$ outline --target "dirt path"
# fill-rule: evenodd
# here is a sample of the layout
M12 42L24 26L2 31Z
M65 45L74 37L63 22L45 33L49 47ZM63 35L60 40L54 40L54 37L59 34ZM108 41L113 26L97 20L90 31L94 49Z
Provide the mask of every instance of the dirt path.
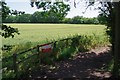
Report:
M105 68L107 63L111 60L111 58L110 54L106 53L110 50L109 49L108 47L102 47L98 49L94 49L88 52L83 53L79 53L77 56L72 59L65 60L60 62L56 62L55 65L56 66L47 67L49 66L43 66L45 67L41 69L37 69L39 70L33 72L29 77L30 79L43 78L98 78L100 79L105 78L109 78L111 76L110 72L105 71L101 70Z

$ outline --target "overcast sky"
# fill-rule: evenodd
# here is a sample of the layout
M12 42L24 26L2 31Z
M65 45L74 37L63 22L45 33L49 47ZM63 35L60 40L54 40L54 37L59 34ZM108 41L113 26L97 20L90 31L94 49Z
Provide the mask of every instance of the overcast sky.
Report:
M77 0L76 1L77 5L78 4L76 8L74 6L73 0L70 1L72 2L69 2L69 3L71 7L71 9L66 17L71 18L75 16L79 16L77 15L81 16L88 17L98 17L96 16L100 13L99 12L98 10L94 10L94 7L90 7L89 10L88 8L84 15L82 12L86 11L85 10L85 6L84 8L85 4L81 3L78 3ZM5 1L10 8L11 9L21 11L25 11L25 13L30 13L31 14L35 12L36 11L41 11L41 9L37 9L36 7L31 7L30 4L30 0L5 0Z

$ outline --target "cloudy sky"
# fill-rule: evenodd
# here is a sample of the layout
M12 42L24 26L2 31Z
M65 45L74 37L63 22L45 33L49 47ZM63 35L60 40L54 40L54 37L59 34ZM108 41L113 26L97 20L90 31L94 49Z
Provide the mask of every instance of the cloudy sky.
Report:
M98 10L94 10L94 7L89 7L85 13L83 15L84 10L85 12L85 6L87 5L85 5L83 0L80 1L82 2L78 2L78 0L76 0L76 4L78 4L75 9L74 5L73 0L70 0L69 4L70 4L71 9L66 17L71 18L75 16L79 16L77 15L81 16L88 17L96 17L99 13L99 11ZM11 9L21 11L25 11L26 13L30 13L31 14L35 12L36 11L41 11L41 9L37 9L36 7L31 7L30 4L30 0L5 0L5 1L10 8Z

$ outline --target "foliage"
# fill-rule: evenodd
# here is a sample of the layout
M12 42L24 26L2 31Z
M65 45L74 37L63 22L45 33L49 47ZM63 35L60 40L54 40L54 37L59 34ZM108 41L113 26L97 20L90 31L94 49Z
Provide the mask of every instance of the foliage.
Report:
M35 23L40 23L40 22L42 23L46 20L46 16L45 12L37 12L39 11L35 12L35 13L31 15L30 20L30 22Z
M22 12L18 12L14 11L14 13L12 10L12 14L15 14L17 16L10 15L4 20L2 21L5 22L20 23L31 23L29 22L34 23L58 23L62 21L64 19L68 12L70 8L69 5L67 5L62 2L58 3L60 2L58 2L54 3L54 4L49 6L49 9L48 9L44 11L38 12L38 11L32 14L33 15L27 14L19 14Z
M12 37L13 38L16 32L18 35L19 33L17 28L13 28L9 26L3 25L2 23L2 29L1 36L5 38Z
M101 19L98 18L100 17L92 18L86 18L82 16L76 16L72 18L67 18L69 19L65 18L63 21L63 23L77 24L104 24L100 22L104 21Z
M0 2L1 7L2 5L1 11L2 9L2 20L6 20L4 19L9 15L10 11L8 6L5 5L8 5L4 2Z
M65 4L62 2L57 2L53 3L53 4L50 8L49 13L55 13L58 18L60 20L59 23L62 19L63 21L63 17L64 19L70 9L70 6Z
M98 19L99 23L107 25L105 24L107 24L107 20L105 16L103 14L99 14Z
M7 23L60 23L75 24L106 24L106 20L107 21L105 17L100 15L98 17L94 18L87 18L80 16L76 16L72 18L59 17L61 16L59 14L58 16L55 12L49 11L47 11L39 12L38 11L32 14L23 14L15 16L10 15L2 22Z
M105 17L103 16L99 16L95 18L87 18L80 16L76 16L72 18L59 17L61 16L56 14L56 13L47 11L45 12L37 12L39 11L36 12L32 14L23 14L15 16L10 15L2 22L7 23L60 23L75 24L106 24L106 20L107 21Z
M3 22L10 23L65 23L80 24L105 24L102 22L106 21L105 17L101 16L98 16L98 18L85 18L81 16L77 16L71 19L69 19L71 18L67 19L65 17L70 9L70 6L65 4L62 2L56 2L51 5L50 4L52 3L49 3L49 6L47 4L47 3L42 2L38 5L40 5L42 9L43 6L40 4L44 4L44 7L45 5L49 7L48 9L45 7L46 9L46 10L39 12L38 11L32 14L33 15L29 14L25 14L24 12L13 10L11 11L12 15L7 15L5 19L4 18ZM9 11L11 10L6 10ZM15 15L17 16L12 16Z
M20 15L18 17L18 15L14 18L13 19L14 22L17 21L20 23L29 23L30 21L30 19L31 15L29 14L24 14Z
M25 50L26 48L26 50L32 47L30 46L33 45L29 42L24 45L21 44L13 46L14 47L10 50L12 51L3 51L3 56L4 60L3 58L2 63L5 63L3 64L2 65L3 69L4 67L3 72L3 79L6 78L14 78L15 76L15 74L13 68L13 57L9 57L16 53L17 54ZM37 61L37 59L32 62L33 59L38 57L36 56L31 56L33 57L32 61L31 59L28 59L28 60L24 62L19 64L18 67L19 72L18 76L20 77L23 73L26 73L23 71L27 71L27 70L30 66L31 70L34 66L33 67L34 61ZM17 56L17 61L20 61L31 55L37 51L35 50L31 50L33 51L30 51L24 54ZM32 63L29 63L30 62Z
M0 33L1 36L5 38L12 37L13 38L15 34L19 34L18 31L18 29L13 28L9 26L3 25L4 24L1 25L2 29L1 27L2 31ZM0 1L0 5L2 5L1 9L2 11L2 20L4 21L6 18L10 13L9 7L7 7L5 2Z
M21 44L17 45L17 44L12 46L11 50L7 51L9 50L3 50L3 55L2 53L4 59L4 55L6 57L12 56L14 52L15 54L17 52L18 53L32 47L32 43L30 42L28 42L23 45Z

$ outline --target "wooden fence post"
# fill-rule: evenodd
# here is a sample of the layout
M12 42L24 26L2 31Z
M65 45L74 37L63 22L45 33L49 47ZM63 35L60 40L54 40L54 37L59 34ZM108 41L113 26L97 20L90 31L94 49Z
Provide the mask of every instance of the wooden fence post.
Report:
M13 67L15 75L15 78L18 78L18 74L16 73L18 73L17 62L17 54L15 52L13 55Z
M69 43L68 44L68 39L66 39L65 47L67 48Z
M39 45L37 45L37 51L39 63L41 63L41 57L39 47Z
M37 51L39 54L39 44L37 47Z
M42 53L39 48L40 48L39 44L37 47L38 56L39 64L41 64L43 62L42 57Z
M53 48L53 52L55 52L56 46L56 40L53 45L54 45Z

